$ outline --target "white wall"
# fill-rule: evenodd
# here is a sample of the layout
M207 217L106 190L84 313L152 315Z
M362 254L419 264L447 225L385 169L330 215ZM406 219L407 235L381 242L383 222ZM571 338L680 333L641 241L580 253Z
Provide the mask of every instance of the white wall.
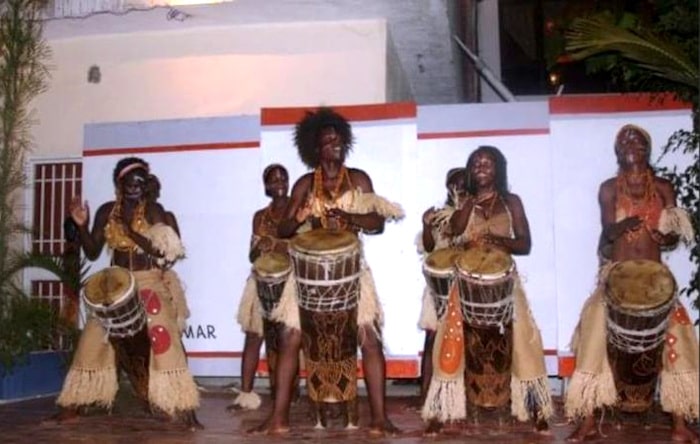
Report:
M38 98L36 105L38 124L35 128L36 157L80 156L84 124L99 122L113 122L202 117L258 113L261 107L315 105L325 103L382 103L386 97L386 23L382 20L356 20L358 21L216 26L178 29L174 24L171 29L125 33L116 32L70 38L58 37L48 40L53 51L50 89ZM87 71L92 64L101 67L101 81L97 84L87 82Z

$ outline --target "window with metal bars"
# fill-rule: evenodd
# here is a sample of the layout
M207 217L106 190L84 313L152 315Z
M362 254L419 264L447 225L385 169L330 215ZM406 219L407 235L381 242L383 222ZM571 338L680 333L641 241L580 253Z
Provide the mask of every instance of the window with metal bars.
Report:
M33 253L50 255L63 257L65 265L79 272L80 246L71 230L71 224L67 223L70 200L75 196L82 195L82 162L71 162L35 163L32 173L32 189L33 201L31 249ZM38 298L50 306L65 320L73 325L77 325L79 310L79 295L73 293L57 279L36 276L32 276L30 289L32 297ZM52 349L63 349L68 346L67 341L58 334L53 345Z

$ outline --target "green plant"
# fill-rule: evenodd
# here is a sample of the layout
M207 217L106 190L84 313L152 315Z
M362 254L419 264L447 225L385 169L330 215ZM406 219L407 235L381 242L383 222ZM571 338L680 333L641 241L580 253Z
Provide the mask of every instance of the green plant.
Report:
M21 268L19 260L23 253L18 251L25 229L19 221L21 192L25 183L25 157L32 144L30 132L32 125L30 106L33 99L47 88L48 71L45 63L49 55L48 48L42 36L42 11L46 6L46 0L2 0L0 4L0 361L6 370L29 351L46 347L54 333L50 328L56 325L53 310L39 301L30 299L21 289L21 277L18 272Z

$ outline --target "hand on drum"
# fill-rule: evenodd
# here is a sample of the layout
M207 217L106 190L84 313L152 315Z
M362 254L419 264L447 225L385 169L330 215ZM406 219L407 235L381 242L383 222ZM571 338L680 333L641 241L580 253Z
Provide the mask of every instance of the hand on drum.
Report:
M79 226L83 226L87 225L89 217L89 207L87 201L82 202L80 196L74 196L69 205L69 212L74 222Z
M340 209L336 208L331 208L327 211L326 215L328 222L329 227L333 229L343 229L349 226L353 225L352 220L352 214L346 212Z
M504 250L510 252L510 248L507 244L510 239L505 237L490 235L492 234L486 234L481 238L481 242L487 245L496 247Z

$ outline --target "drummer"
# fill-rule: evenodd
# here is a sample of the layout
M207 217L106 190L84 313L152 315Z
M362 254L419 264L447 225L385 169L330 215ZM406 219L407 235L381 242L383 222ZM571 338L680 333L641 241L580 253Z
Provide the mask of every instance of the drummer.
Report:
M486 245L501 249L512 255L526 255L530 253L531 243L528 221L520 197L508 191L506 159L498 148L482 145L469 156L466 166L465 186L467 194L461 208L454 212L450 220L450 230L461 237L460 241L468 248L472 246ZM540 333L530 312L523 288L516 274L514 278L513 350L511 374L511 414L521 421L533 420L537 432L544 432L548 430L547 420L553 413L552 405ZM447 395L441 388L445 383L437 375L441 369L435 369L423 410L423 418L429 423L425 434L436 434L444 422L462 419L466 412L462 409L441 409L441 406L465 405L464 390L453 390L455 399L438 399Z
M351 149L353 141L351 126L345 118L331 108L321 108L308 113L295 127L295 143L302 161L313 171L304 175L295 183L284 220L280 223L278 233L281 238L289 238L299 230L319 227L369 234L382 234L386 218L400 218L403 214L399 207L374 194L372 181L365 171L345 166L346 157ZM362 273L358 319L359 342L361 346L362 360L371 413L370 433L380 435L398 433L397 429L387 417L385 406L385 362L381 338L382 311L369 270L365 268ZM278 318L291 327L286 329L283 336L276 375L277 394L271 415L253 432L280 433L288 432L291 387L294 379L301 339L297 306L292 311L278 313Z
M465 194L465 171L463 167L451 168L446 174L445 183L447 194L444 206L440 208L432 206L425 211L422 218L423 225L417 241L417 249L419 253L425 256L433 251L455 246L456 240L451 234L449 227L450 217L459 206ZM439 316L443 313L445 309L437 306L434 296L427 285L423 295L422 308L418 324L425 332L425 338L421 364L421 381L420 404L422 406L432 374L432 349Z
M113 171L113 180L116 190L116 198L100 206L96 213L92 230L88 231L89 209L87 202L82 202L78 195L70 203L70 215L78 227L82 248L88 259L97 260L106 242L110 249L112 265L122 267L133 273L139 293L136 297L142 297L149 317L150 365L148 372L148 392L146 401L152 410L184 423L189 429L202 428L194 412L199 405L199 394L193 378L188 368L180 337L171 295L164 280L164 274L159 265L176 259L184 253L176 233L168 224L163 207L145 194L150 167L142 158L130 157L119 161ZM78 414L94 406L111 410L118 388L117 375L118 371L114 347L105 339L107 333L94 317L89 317L84 328L61 392L56 402L61 411L52 418L58 422L76 418Z
M277 237L278 226L284 215L288 203L289 177L286 168L280 164L270 164L264 170L262 175L265 191L265 195L271 199L269 204L255 212L253 216L251 241L249 252L249 259L252 264L263 254L273 252L287 255L288 241ZM258 297L256 280L252 274L247 279L238 310L237 321L245 333L244 349L241 364L241 390L237 395L233 402L227 409L244 409L248 410L257 409L261 403L260 397L253 389L255 374L259 361L259 356L264 336L264 324L260 302ZM270 365L274 360L268 359L270 379L274 384L274 369ZM269 356L271 350L267 350Z
M594 413L604 407L614 405L617 400L617 392L606 351L605 308L602 296L607 274L612 264L622 261L639 259L661 262L661 252L676 245L681 234L688 242L695 238L687 213L676 207L676 193L671 182L655 175L649 163L651 151L651 138L644 129L634 125L624 125L617 134L614 147L618 165L618 173L601 184L598 195L601 212L602 230L600 252L609 263L601 266L598 288L584 305L572 344L576 359L576 367L566 394L565 410L568 417L582 420L578 428L568 437L569 441L576 442L599 437L595 425ZM699 411L698 344L692 322L680 302L670 315L659 388L662 409L672 414L671 439L675 442L699 442L698 433L687 426L685 418L697 420Z

